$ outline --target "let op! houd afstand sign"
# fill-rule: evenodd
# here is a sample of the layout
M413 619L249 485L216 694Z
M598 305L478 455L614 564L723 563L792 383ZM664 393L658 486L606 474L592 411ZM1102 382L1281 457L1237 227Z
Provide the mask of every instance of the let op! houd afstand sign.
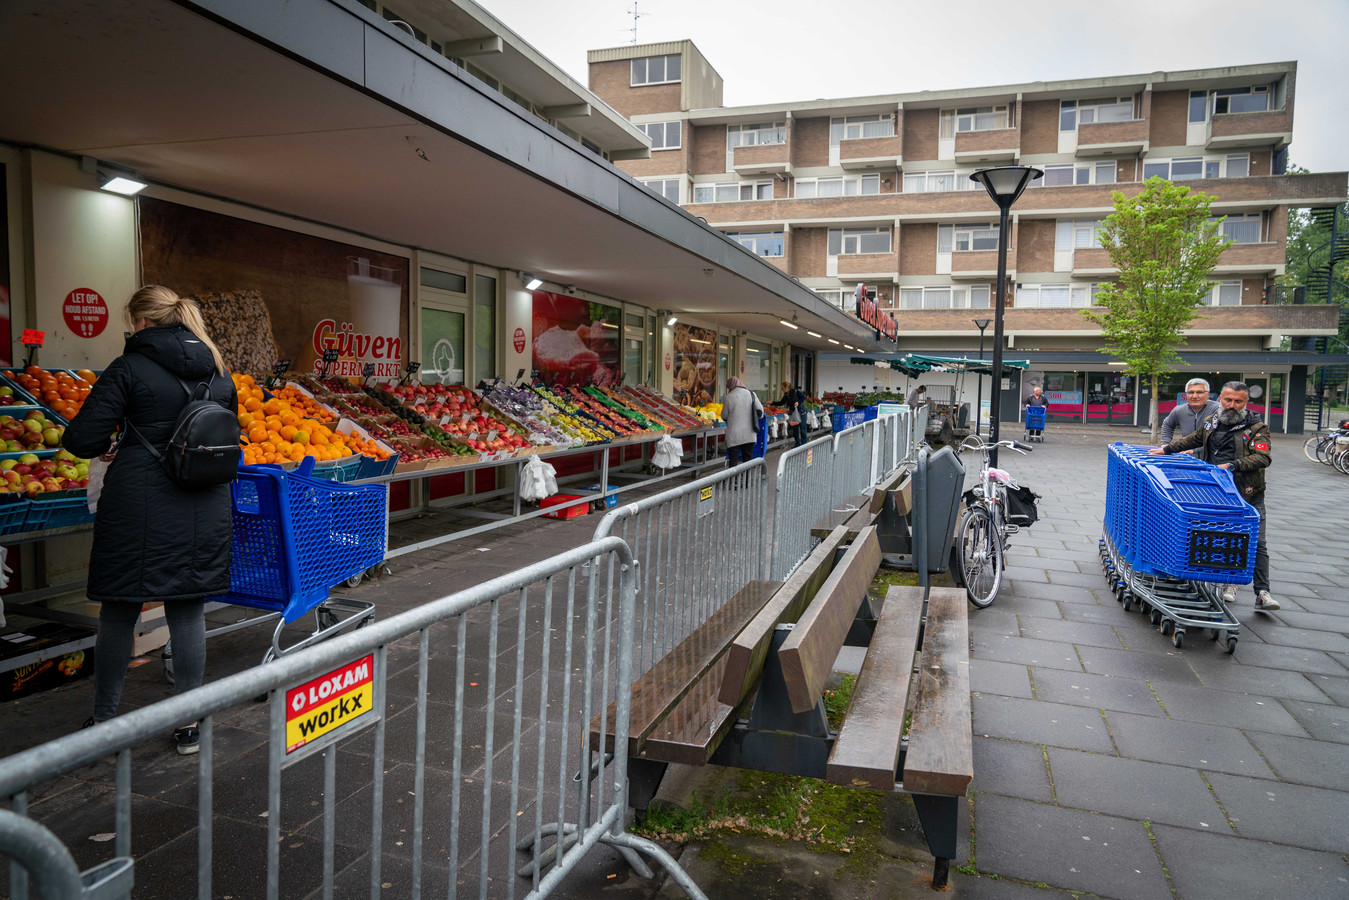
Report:
M285 691L286 739L285 765L289 765L345 736L377 722L373 653L343 666Z

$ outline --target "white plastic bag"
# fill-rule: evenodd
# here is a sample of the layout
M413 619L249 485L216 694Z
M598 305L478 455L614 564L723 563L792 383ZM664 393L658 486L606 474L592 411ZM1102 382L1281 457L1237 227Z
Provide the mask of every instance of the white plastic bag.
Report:
M519 491L521 499L530 502L536 502L557 493L556 470L537 456L531 456L521 471Z
M681 442L677 441L669 435L665 435L658 441L652 457L652 464L662 470L676 468L682 464L683 447Z
M815 410L808 410L807 415L807 428L813 430L819 427L819 418Z
M96 513L99 500L107 471L111 463L100 457L95 457L88 462L88 478L86 486L87 504L90 513Z
M819 417L819 427L828 429L832 427L831 417L830 414L821 413Z

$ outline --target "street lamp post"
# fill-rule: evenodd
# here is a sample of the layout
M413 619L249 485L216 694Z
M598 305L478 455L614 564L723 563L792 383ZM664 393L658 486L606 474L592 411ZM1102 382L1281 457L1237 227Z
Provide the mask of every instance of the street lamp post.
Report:
M1006 280L1009 210L1031 181L1043 177L1043 170L1022 166L1000 166L975 171L968 177L983 187L999 208L1000 216L995 314L994 321L990 437L991 444L998 441L999 430L1003 344L1003 316L1006 298ZM998 453L995 447L990 453L990 464L996 467Z
M976 435L981 435L982 389L982 374L979 374L977 384L976 429ZM974 324L979 328L980 334L979 358L982 365L984 346L984 333L991 320L986 318L973 320Z

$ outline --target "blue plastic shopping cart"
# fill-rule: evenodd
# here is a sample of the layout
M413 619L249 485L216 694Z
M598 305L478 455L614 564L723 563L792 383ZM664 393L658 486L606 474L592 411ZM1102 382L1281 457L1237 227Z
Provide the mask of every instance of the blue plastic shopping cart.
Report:
M1047 414L1047 407L1039 406L1026 406L1025 411L1025 431L1024 440L1042 442L1045 427Z

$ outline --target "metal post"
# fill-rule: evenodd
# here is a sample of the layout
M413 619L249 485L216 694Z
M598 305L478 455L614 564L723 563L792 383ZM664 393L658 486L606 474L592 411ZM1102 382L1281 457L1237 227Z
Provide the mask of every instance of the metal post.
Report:
M977 392L975 428L976 435L981 435L982 389L982 373L976 373L977 381ZM979 358L982 365L983 357L985 332L989 323L987 319L978 319L973 321L979 327L980 333Z
M1004 328L1003 323L1005 301L1008 239L1009 205L1000 205L1000 216L996 305L995 310L990 419L990 443L996 444L999 439L999 429ZM997 467L998 451L994 446L989 455L990 466Z

